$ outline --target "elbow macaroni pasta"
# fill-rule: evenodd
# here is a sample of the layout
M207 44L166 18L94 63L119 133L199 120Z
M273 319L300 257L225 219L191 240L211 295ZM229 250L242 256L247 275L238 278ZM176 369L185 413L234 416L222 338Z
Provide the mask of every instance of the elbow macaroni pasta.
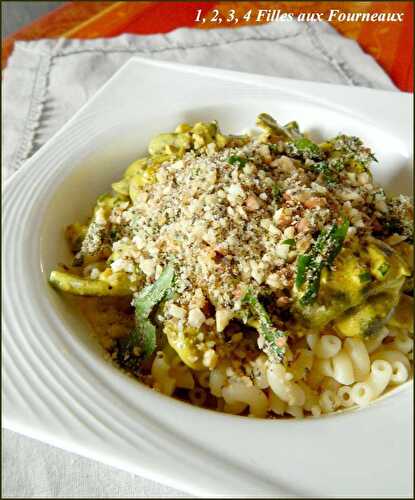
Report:
M286 402L281 400L273 391L269 391L269 407L271 411L277 415L282 416L284 415L287 408L287 404Z
M325 390L321 395L319 399L319 404L320 408L323 413L330 413L335 411L340 405L340 400L335 392L331 390Z
M396 336L394 340L391 345L397 350L405 354L407 354L413 351L413 345L414 343L413 338L409 337L407 334L399 332Z
M370 360L368 352L366 347L364 343L361 339L357 338L349 338L344 341L344 348L348 355L353 365L353 369L354 377L356 381L362 381L366 378L369 373L370 369Z
M169 372L170 372L171 367L167 360L163 352L158 352L153 362L151 372L153 378L155 382L155 387L159 389L163 394L170 395L172 394L176 386L176 382L175 378L171 377Z
M398 332L390 335L387 330L382 336L394 339L387 344L377 342L369 343L359 338L349 338L341 339L332 335L308 335L305 346L296 349L288 370L283 364L270 364L264 354L260 354L251 362L246 372L248 377L235 377L229 364L223 363L210 370L195 372L195 377L187 366L177 356L169 361L163 352L159 352L153 362L151 371L156 388L164 394L172 394L176 387L188 389L191 402L200 407L206 402L209 393L218 398L217 409L226 413L238 415L247 411L250 416L261 418L269 412L277 417L286 415L303 419L305 411L315 417L355 406L366 406L380 396L388 388L404 383L410 378L412 371L409 356L413 348L413 340L407 333Z
M402 362L398 361L395 361L391 363L392 368L391 383L391 384L395 384L398 385L403 383L406 382L409 376L409 372L407 368Z
M332 358L338 354L341 348L341 340L337 337L333 335L323 335L318 339L313 348L313 352L318 358L325 359Z
M282 365L271 365L267 371L267 376L268 382L273 392L283 401L287 403L291 406L303 406L305 401L305 394L302 388L295 382L291 380L292 375L288 373Z
M374 361L371 366L371 373L366 381L357 383L353 388L351 392L351 397L356 404L360 406L364 406L378 397L385 389L391 380L392 372L391 364L386 361L378 359Z
M268 402L266 396L261 390L254 386L248 386L242 383L232 383L224 388L222 392L226 403L229 405L238 404L244 404L249 406L250 413L249 414L256 417L265 417L268 407Z
M352 389L351 387L347 386L341 386L337 391L337 395L339 402L340 406L347 408L353 406L354 402L351 395Z
M333 372L332 377L338 382L345 385L351 385L355 380L353 365L351 360L347 353L342 349L337 355L332 358L332 368Z

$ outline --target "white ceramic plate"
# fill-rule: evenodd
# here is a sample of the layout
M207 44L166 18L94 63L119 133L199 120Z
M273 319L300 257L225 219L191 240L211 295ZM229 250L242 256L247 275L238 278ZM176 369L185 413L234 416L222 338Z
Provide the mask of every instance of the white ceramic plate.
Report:
M5 185L3 201L3 424L12 430L200 496L339 497L410 497L412 489L412 386L411 382L364 410L315 419L270 421L224 415L199 409L161 395L127 377L103 359L101 350L88 334L88 327L67 302L47 285L47 276L56 263L69 259L62 233L62 226L86 216L98 195L107 190L131 160L143 155L151 135L172 129L178 122L217 119L225 132L237 132L252 126L258 112L267 111L283 122L295 119L305 128L323 136L344 132L361 136L374 150L380 161L374 168L376 178L395 191L407 192L411 182L410 174L412 125L411 95L290 80L135 59L130 60L65 127L26 163Z

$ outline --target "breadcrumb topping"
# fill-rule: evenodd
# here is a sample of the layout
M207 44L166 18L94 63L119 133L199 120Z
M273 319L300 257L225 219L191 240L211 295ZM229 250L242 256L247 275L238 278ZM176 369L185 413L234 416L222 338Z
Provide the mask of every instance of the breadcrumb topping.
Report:
M293 283L296 256L310 247L319 231L345 218L350 220L348 236L372 234L389 212L402 216L397 207L407 206L404 197L399 204L388 205L384 191L375 185L367 172L357 173L346 169L339 171L337 183L328 183L323 173L314 167L315 160L307 158L304 162L285 155L283 143L270 146L253 138L247 145L199 154L188 152L180 160L164 163L156 173L156 182L144 185L135 202L116 206L110 215L113 230L120 238L112 246L120 257L112 263L113 271L123 270L128 273L144 273L147 283L154 282L167 262L174 262L178 271L176 306L194 310L193 302L197 299L202 310L205 297L219 310L236 311L240 310L242 293L248 288L256 295L276 294L281 304L288 300ZM192 312L193 322L199 324L201 315Z

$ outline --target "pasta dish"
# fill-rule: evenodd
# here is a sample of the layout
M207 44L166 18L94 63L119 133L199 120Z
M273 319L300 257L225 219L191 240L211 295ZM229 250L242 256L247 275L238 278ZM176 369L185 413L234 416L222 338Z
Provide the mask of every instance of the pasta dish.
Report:
M359 138L342 134L318 144L301 131L296 121L283 125L264 112L257 117L257 131L244 135L225 135L216 122L182 123L171 133L162 133L150 140L147 156L131 163L120 180L112 184L112 191L99 197L89 221L72 223L64 231L74 258L70 265L62 264L50 274L50 283L59 291L70 294L87 319L109 358L127 373L161 393L204 407L228 413L264 418L317 416L343 409L367 405L388 390L412 377L413 343L412 297L413 285L413 207L408 197L387 195L374 181L369 166L378 160Z

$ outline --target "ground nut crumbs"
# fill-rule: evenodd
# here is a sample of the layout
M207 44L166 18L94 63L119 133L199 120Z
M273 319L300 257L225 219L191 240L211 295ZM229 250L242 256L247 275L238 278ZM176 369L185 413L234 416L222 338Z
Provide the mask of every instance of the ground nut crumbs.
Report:
M150 156L132 163L121 180L113 184L114 194L101 195L88 225L73 224L66 232L74 255L74 274L56 273L53 284L65 292L81 295L84 311L114 362L160 392L222 411L274 418L285 414L300 417L333 411L351 395L354 374L332 373L318 353L322 343L333 336L344 358L352 347L366 347L371 358L383 349L399 349L412 361L411 344L407 331L413 254L411 248L413 209L409 199L403 196L388 197L373 181L369 166L374 157L358 138L340 135L319 145L300 132L295 121L280 128L269 115L262 114L262 136L222 136L213 124L180 125L174 133L157 136L149 145ZM355 321L363 311L370 321ZM381 328L379 346L371 349Z
M135 261L150 283L153 279L158 265L162 269L170 260L175 263L180 273L178 282L180 295L176 303L189 309L194 300L194 292L196 288L219 309L236 310L241 302L235 298L235 289L241 283L246 284L254 294L268 294L284 284L279 275L287 278L294 272L296 254L307 249L314 239L304 237L312 227L314 233L347 215L351 223L349 234L357 233L361 236L371 231L375 212L383 216L387 207L382 191L367 183L368 175L364 172L356 178L340 171L340 180L335 186L327 186L315 172L285 156L278 155L269 161L272 154L267 146L252 141L248 145L197 156L192 151L176 162L163 164L156 183L143 186L141 198L134 204L126 204L122 210L117 206L118 220L127 221L115 226L118 234L125 238L125 246L135 249L129 265L125 264L126 252L111 264L113 271L122 270L133 273L137 271L131 262ZM234 154L249 159L249 163L242 170L238 164L230 164L227 159ZM299 241L299 249L282 243L287 239ZM284 197L275 198L273 188L277 184ZM96 224L101 224L105 221L101 213Z

